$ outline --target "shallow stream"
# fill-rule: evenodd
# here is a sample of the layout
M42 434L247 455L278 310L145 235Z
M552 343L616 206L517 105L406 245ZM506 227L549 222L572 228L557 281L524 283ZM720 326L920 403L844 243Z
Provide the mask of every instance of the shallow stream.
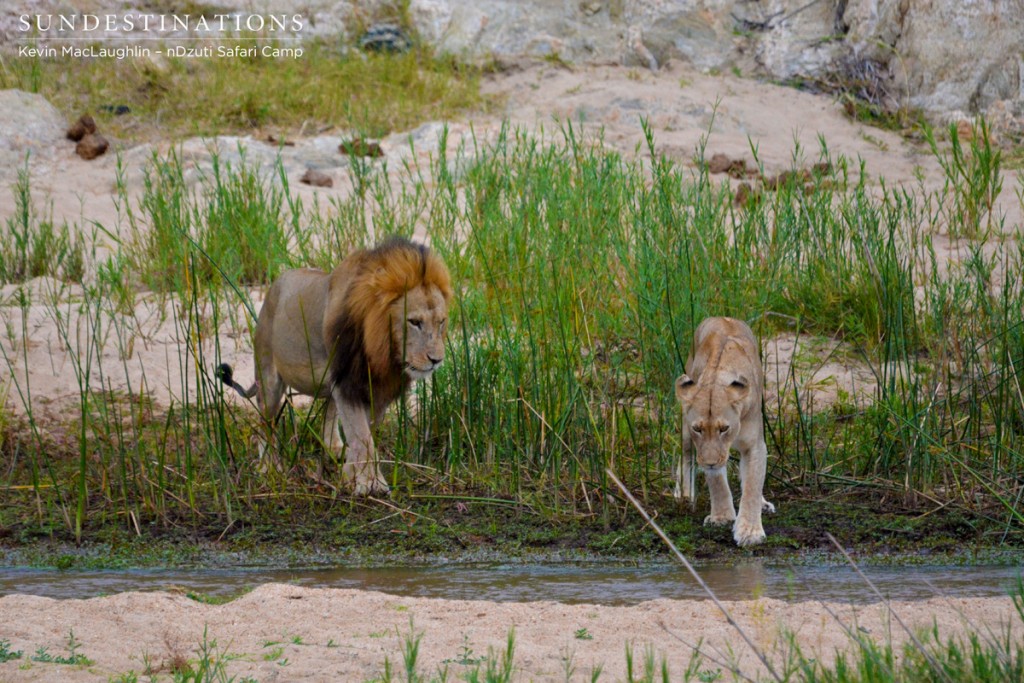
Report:
M545 600L572 603L627 605L658 598L703 599L707 595L683 568L673 565L651 565L640 567L600 564L518 565L489 564L399 568L222 569L70 571L11 568L0 568L0 595L19 593L59 598L86 598L129 591L179 589L209 596L235 596L264 583L277 582L309 587L373 590L403 596L518 602ZM742 600L768 597L792 601L815 600L869 602L876 599L868 585L848 566L784 567L752 563L729 567L709 566L698 569L707 584L721 600ZM1022 570L1015 567L867 567L862 570L885 597L896 600L916 600L942 595L953 597L1006 596L1019 582Z

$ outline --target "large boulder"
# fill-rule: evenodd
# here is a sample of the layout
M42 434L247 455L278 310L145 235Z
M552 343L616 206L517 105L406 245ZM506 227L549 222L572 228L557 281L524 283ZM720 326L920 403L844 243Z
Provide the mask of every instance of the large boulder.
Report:
M22 164L27 154L46 156L52 154L53 150L64 143L67 122L61 114L44 98L40 95L18 90L0 90L0 164L6 168Z
M974 113L987 111L995 103L1008 103L1019 115L1024 113L1024 2L1001 2L997 0L912 2L908 0L852 0L846 8L845 17L851 28L846 43L853 54L867 57L885 65L894 87L910 105L934 116L959 111Z

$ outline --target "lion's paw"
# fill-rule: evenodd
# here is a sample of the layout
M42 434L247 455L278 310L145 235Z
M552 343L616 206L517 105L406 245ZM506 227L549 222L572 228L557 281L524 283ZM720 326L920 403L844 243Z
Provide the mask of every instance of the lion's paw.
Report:
M728 515L712 515L705 516L704 523L705 526L718 526L732 524L735 519L735 515L730 516Z
M776 512L775 506L770 502L762 498L761 508L763 513L772 514Z
M761 543L766 540L766 535L759 520L753 522L741 518L736 520L733 532L734 539L739 547L749 546Z

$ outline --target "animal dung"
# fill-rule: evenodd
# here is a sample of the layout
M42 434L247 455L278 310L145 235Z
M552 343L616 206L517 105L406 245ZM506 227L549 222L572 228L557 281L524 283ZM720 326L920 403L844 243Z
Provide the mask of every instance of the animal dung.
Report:
M97 129L95 122L92 116L88 114L82 114L79 118L67 131L66 135L68 139L77 142L81 140L87 135L95 133Z
M81 138L76 147L75 151L82 159L91 160L105 153L109 146L108 141L101 135L97 133L90 133Z
M342 141L339 147L339 152L349 156L357 156L374 158L383 156L384 153L379 143L358 138L346 141Z

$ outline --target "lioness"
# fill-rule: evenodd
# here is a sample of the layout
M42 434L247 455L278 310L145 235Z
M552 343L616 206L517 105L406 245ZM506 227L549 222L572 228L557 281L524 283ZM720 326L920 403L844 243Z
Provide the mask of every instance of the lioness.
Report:
M256 395L261 413L270 429L278 414L286 387L309 396L329 399L323 430L324 447L346 455L341 475L357 495L387 492L389 488L380 471L371 434L371 421L378 422L389 405L404 393L411 381L427 378L443 362L448 306L452 293L449 274L441 259L426 246L396 237L370 250L355 251L329 274L312 268L285 271L271 286L256 323L254 346L257 380L248 390L234 382L230 365L219 366L218 377L245 397ZM338 431L339 418L345 445Z
M734 523L733 536L739 546L761 543L766 539L761 520L761 512L774 512L775 507L762 496L767 457L762 418L763 370L759 359L757 342L751 329L742 321L724 317L713 317L703 321L697 328L685 373L675 381L675 391L683 411L683 446L681 460L676 469L675 498L695 501L695 489L692 446L696 445L697 463L704 470L711 501L711 512L704 520L705 525ZM726 465L732 448L740 453L739 469L742 492L738 518L728 483Z

